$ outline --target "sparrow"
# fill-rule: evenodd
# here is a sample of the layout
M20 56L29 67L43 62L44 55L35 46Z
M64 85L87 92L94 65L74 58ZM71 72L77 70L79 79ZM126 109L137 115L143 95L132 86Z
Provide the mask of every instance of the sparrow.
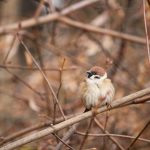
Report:
M108 79L107 74L107 73L104 68L97 66L95 66L90 69L90 70L86 72L87 74L84 80L81 84L81 98L85 107L85 111L84 112L91 110L93 108L97 109L98 108L103 105L106 105L108 108L111 107L111 103L113 99L115 92L114 86L113 85L110 79Z

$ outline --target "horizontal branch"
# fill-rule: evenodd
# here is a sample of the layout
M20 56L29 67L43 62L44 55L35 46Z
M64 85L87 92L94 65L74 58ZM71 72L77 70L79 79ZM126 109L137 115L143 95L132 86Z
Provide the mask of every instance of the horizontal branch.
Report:
M23 21L20 22L20 21L16 23L8 24L10 25L5 25L0 27L0 34L3 34L15 31L16 29L18 32L18 29L23 29L27 28L41 24L47 23L51 21L55 20L61 16L64 15L66 15L82 8L90 5L95 3L99 1L100 0L83 0L85 1L81 1L70 6L64 9L61 12L57 13L59 12L54 12L54 13L43 16L37 18L37 17L29 19L27 19Z
M146 44L146 40L144 37L140 37L128 34L115 31L108 29L106 29L94 26L89 24L83 23L76 21L75 21L64 16L65 15L67 15L75 11L92 4L98 2L99 0L85 0L74 4L64 9L60 12L54 12L54 13L43 16L36 18L27 19L23 21L18 21L20 22L10 24L8 25L0 26L0 34L4 34L9 33L20 30L21 29L30 28L28 27L38 26L36 25L47 23L52 21L57 20L61 21L69 25L85 30L101 34L105 34L119 38L121 38L129 41L134 42L141 44Z
M57 19L58 20L74 27L76 27L84 30L91 31L97 33L104 34L112 36L119 38L124 39L131 42L134 42L142 44L146 44L146 39L144 37L140 37L124 33L115 31L114 30L106 29L100 27L94 26L90 24L84 23L67 18L69 17L62 16Z
M11 150L20 146L31 142L41 138L55 132L60 130L71 125L86 119L91 117L92 116L92 112L90 110L89 112L83 113L72 118L62 122L55 125L34 133L33 133L22 138L13 142L11 142L0 148L0 150ZM119 107L124 105L125 104L130 102L130 104L137 98L139 98L146 95L150 93L150 88L148 88L143 90L142 90L129 95L115 101L113 101L111 105L112 107L111 109L119 108ZM105 106L104 106L99 109L98 108L98 113L101 113L107 111L107 107Z
M40 70L36 67L21 66L19 65L6 65L0 64L0 68L4 69L8 68L9 69L13 69L28 70L32 70L33 71L38 70L38 71ZM63 71L74 70L78 68L77 66L73 66L71 67L67 67L62 69L57 67L54 67L42 68L43 71Z
M105 137L109 136L116 137L124 139L134 139L137 137L135 136L124 135L118 134L110 134L112 133L107 134L101 133L103 134L95 134L89 133L88 136L97 137ZM142 142L150 143L150 140L148 139L140 138L136 139ZM83 136L85 136L86 133L81 132L77 131L76 130L75 134Z

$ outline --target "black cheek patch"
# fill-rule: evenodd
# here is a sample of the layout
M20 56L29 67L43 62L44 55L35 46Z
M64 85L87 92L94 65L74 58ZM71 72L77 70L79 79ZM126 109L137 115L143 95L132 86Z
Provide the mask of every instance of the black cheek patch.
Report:
M90 78L93 74L92 73L88 73L88 78Z

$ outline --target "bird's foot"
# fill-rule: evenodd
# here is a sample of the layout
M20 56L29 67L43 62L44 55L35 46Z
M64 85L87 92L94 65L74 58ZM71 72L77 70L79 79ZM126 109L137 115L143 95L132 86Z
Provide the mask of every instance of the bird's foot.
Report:
M110 111L112 108L111 104L107 102L106 105L107 109Z

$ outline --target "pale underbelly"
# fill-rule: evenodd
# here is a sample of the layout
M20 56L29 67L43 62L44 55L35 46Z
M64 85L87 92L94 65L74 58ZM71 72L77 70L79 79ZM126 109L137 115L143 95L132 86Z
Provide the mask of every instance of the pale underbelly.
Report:
M95 88L91 88L87 89L87 90L84 95L84 98L85 102L84 102L86 106L87 109L91 109L91 107L97 106L99 102L100 92L99 88L97 87L93 87Z

